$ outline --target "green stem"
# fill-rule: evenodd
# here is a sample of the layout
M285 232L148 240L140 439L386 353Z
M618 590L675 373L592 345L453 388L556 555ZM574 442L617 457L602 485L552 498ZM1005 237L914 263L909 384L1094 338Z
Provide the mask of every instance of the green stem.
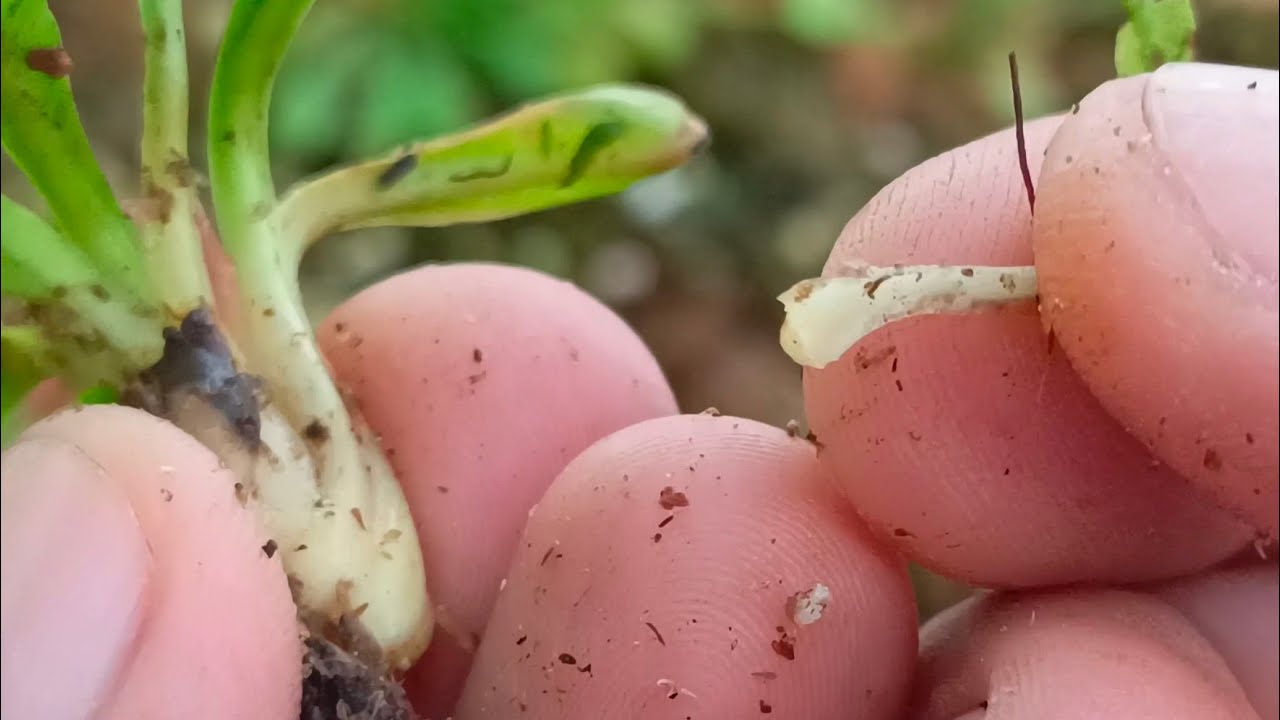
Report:
M123 212L96 161L77 112L68 79L71 59L61 48L60 30L46 2L38 0L3 0L4 21L0 26L3 37L0 130L5 150L43 196L66 237L82 249L100 271L149 300L150 290L135 226Z
M163 350L162 319L151 307L143 303L119 278L102 275L85 254L34 213L6 196L0 196L0 232L5 237L1 249L4 296L19 299L23 313L40 326L54 352L44 354L58 371L67 375L73 384L83 387L104 383L116 384L158 360Z
M200 305L211 303L212 294L195 215L198 204L188 153L189 96L186 50L181 0L138 0L145 41L144 113L141 152L144 192L154 205L154 214L141 220L144 247L150 275L163 302L173 317L182 317Z

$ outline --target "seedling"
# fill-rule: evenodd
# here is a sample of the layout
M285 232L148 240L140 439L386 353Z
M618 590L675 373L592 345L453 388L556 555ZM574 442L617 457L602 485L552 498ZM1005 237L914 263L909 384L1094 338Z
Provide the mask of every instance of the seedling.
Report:
M928 265L881 267L850 264L831 277L802 280L777 297L787 313L779 336L782 347L797 364L820 369L840 358L861 339L896 320L924 315L966 313L992 307L1035 301L1039 291L1035 266L997 267ZM1191 60L1196 21L1189 0L1124 0L1130 18L1117 34L1116 65L1119 76L1153 71L1165 62ZM1016 57L1009 54L1019 162L1029 205L1034 213L1035 190L1027 159Z
M208 176L220 245L235 267L234 287L214 289L200 226L203 210L188 156L188 85L181 0L138 0L145 37L144 125L141 142L143 211L132 219L121 208L93 155L71 93L72 60L62 48L58 25L44 0L3 0L3 147L48 204L50 219L3 197L3 407L6 439L18 430L22 400L36 384L52 377L74 392L102 392L166 418L204 442L236 473L236 495L257 509L283 560L302 619L316 637L327 636L371 661L393 672L408 668L429 644L433 622L418 541L401 489L375 438L331 379L302 304L297 278L298 262L311 243L334 231L390 225L438 226L500 219L617 193L638 180L682 165L707 139L706 126L677 99L658 90L622 85L599 86L547 99L461 133L396 149L384 157L342 167L277 194L270 171L268 112L273 82L287 47L314 0L236 0L215 65L209 109Z

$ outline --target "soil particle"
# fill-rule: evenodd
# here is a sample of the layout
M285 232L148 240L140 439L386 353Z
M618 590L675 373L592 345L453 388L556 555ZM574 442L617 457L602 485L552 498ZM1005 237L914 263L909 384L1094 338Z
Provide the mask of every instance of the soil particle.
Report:
M173 494L170 490L162 488L160 491L160 493L164 502L171 502L173 498Z
M172 327L164 329L164 349L160 360L140 374L138 381L123 394L125 403L166 419L184 400L193 396L203 401L223 418L248 450L255 451L261 447L260 430L260 381L255 377L238 371L228 345L207 307L200 307L190 312L176 328Z
M659 644L664 646L666 645L665 640L660 632L652 622L645 621L645 624L651 631Z
M326 639L311 636L304 641L307 652L303 662L302 702L300 720L421 720L412 710L402 687L384 676L375 665L368 664L355 655L345 651Z
M1210 471L1220 471L1223 466L1223 462L1219 453L1214 448L1210 448L1205 451L1203 458L1203 466Z
M689 501L685 493L679 491L675 491L672 486L666 486L660 492L659 499L659 503L662 508L666 510L671 510L678 507L689 507Z
M662 528L669 524L676 517L673 515L669 515L661 521L657 527Z
M800 425L798 421L791 419L786 422L785 429L790 438L795 438L800 436Z
M26 54L26 63L28 68L56 79L66 77L73 71L73 62L68 53L61 47L33 49Z
M357 523L362 531L367 529L361 512L359 508L353 508L350 509L350 513Z
M559 662L563 664L570 665L577 665L577 660L573 655L569 653L561 653L558 657Z
M794 648L795 644L795 638L782 627L777 627L779 637L771 642L771 646L775 653L787 660L795 660L795 654Z
M330 432L328 427L318 419L314 419L306 425L303 431L304 436L308 441L319 444L328 440L330 436Z
M771 714L773 707L763 699L759 701L759 710L761 714Z

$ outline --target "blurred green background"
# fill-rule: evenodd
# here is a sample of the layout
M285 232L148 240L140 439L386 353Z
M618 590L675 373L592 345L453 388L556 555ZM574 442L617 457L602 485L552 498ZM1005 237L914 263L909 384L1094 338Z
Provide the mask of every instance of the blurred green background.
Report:
M313 318L320 318L343 298L380 278L420 263L470 259L519 263L572 279L620 312L648 342L665 368L685 411L710 407L776 424L803 417L798 370L777 347L782 312L774 297L797 280L817 273L841 227L885 182L930 156L1011 123L1006 54L1018 52L1028 115L1059 112L1113 75L1113 37L1125 18L1121 0L386 0L319 0L286 61L273 106L273 149L278 186L344 161L384 152L406 141L451 131L539 95L603 81L639 81L671 88L708 120L714 137L709 153L683 169L640 185L618 197L494 224L434 230L380 230L329 238L305 259L302 281ZM71 80L97 153L121 197L136 196L141 97L141 39L135 0L51 0L76 66ZM1200 59L1276 68L1278 63L1277 0L1198 0ZM187 1L193 82L193 161L203 167L203 112L211 65L229 5L228 0ZM958 588L921 579L922 610L926 615L955 597ZM2 174L6 192L32 202L18 173L6 162Z

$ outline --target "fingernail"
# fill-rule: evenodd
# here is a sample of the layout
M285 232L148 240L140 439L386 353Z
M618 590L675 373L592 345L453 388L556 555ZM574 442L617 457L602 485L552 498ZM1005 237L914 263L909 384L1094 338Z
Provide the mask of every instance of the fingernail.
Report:
M4 668L0 701L4 717L57 718L88 717L112 692L117 677L126 662L141 619L144 589L150 568L149 548L125 493L86 454L68 443L36 438L19 443L3 454L0 541L0 575L2 579L0 658Z
M1211 64L1181 63L1165 65L1152 74L1145 91L1144 106L1154 145L1161 150L1194 197L1210 227L1215 233L1222 266L1274 283L1277 275L1277 203L1280 139L1278 127L1278 76L1277 71Z

